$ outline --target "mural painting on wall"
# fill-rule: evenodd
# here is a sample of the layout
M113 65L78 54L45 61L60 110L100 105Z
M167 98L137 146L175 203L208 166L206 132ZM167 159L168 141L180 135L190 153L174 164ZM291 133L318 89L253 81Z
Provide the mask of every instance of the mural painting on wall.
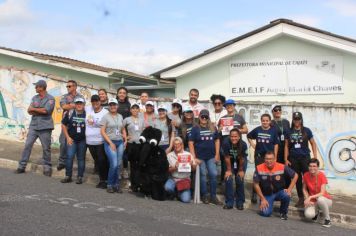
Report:
M62 110L60 106L60 102L61 96L67 92L65 82L58 81L41 76L35 75L31 73L24 71L9 69L0 69L0 138L10 139L20 141L24 141L26 137L29 123L31 118L27 111L28 106L30 105L31 99L35 94L35 87L31 84L41 79L45 80L47 83L47 89L48 93L55 97L55 108L53 114L53 118L55 126L55 129L52 133L52 142L54 146L57 146L60 132L62 115ZM96 90L93 90L79 86L78 91L82 93L87 101L90 101L91 94L96 93Z
M312 130L315 139L317 144L317 157L321 162L321 167L325 170L329 177L342 178L353 180L356 180L356 110L352 109L325 107L301 107L283 106L283 117L291 121L292 113L295 111L299 111L303 113L304 121L304 125ZM238 107L238 111L246 120L249 130L251 130L260 124L260 116L265 113L268 113L272 115L269 106L257 105L246 105ZM250 149L249 162L253 164L253 154Z

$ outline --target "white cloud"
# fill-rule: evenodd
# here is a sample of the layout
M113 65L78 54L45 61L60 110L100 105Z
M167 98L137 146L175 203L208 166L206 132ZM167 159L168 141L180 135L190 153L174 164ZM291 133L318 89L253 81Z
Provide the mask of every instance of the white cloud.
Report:
M31 11L30 10L28 4L28 0L6 0L2 3L0 3L0 25L16 25L30 22L31 21L35 18Z
M356 17L356 2L351 0L329 0L325 2L325 4L326 6L331 8L333 9L339 14L343 16L352 17Z

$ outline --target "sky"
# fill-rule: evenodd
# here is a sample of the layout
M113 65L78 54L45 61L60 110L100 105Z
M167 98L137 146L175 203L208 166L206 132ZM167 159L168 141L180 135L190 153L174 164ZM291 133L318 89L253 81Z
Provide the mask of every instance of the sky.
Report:
M268 1L246 0L222 0L216 1L200 0L72 0L0 0L0 46L17 49L67 57L109 67L121 69L147 75L200 53L207 49L265 25L271 21L280 18L285 18L337 34L356 39L356 0L276 0Z

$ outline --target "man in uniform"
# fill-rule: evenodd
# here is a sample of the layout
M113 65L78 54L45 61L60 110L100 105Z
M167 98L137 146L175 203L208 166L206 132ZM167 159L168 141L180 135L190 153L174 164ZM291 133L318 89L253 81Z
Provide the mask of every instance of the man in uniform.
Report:
M291 193L293 188L297 182L298 176L293 170L286 165L276 162L276 158L273 151L267 151L264 158L265 162L257 166L254 175L253 179L253 183L255 190L257 194L260 198L260 215L268 217L272 214L274 201L281 201L280 210L280 218L283 220L287 220L288 209L291 197ZM291 179L291 183L286 187L285 180L285 176L289 176Z
M33 97L30 105L27 111L32 116L27 137L24 150L23 151L22 156L17 169L15 172L19 174L24 173L28 160L29 160L33 145L38 137L40 140L42 145L43 153L43 174L47 176L51 176L52 172L51 161L51 137L52 131L54 127L52 116L53 110L55 105L55 101L54 97L48 94L46 90L47 86L46 82L43 80L39 80L38 82L34 83L37 95Z
M284 153L285 139L289 133L290 128L290 124L288 120L282 118L282 108L280 104L273 104L271 108L272 112L273 118L271 122L271 126L276 128L280 141L278 151L277 162L284 164Z
M77 82L73 80L69 80L67 83L66 87L68 92L67 94L63 95L60 101L60 105L63 110L63 114L62 116L63 118L65 114L71 110L75 108L74 100L79 97L84 99L84 98L81 94L77 92ZM66 144L65 136L63 132L62 130L59 138L60 146L59 164L58 162L57 170L59 171L65 168L66 158L67 158L66 151L67 151Z

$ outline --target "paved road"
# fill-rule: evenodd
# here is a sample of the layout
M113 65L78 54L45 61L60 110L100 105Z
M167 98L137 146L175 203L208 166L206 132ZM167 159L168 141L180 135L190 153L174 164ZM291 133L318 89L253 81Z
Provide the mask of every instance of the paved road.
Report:
M120 194L109 194L90 185L62 184L56 179L46 177L29 173L22 175L15 175L10 170L0 169L0 235L86 235L206 235L322 235L354 235L354 230L333 226L327 230L319 224L307 223L297 219L291 219L282 222L278 217L264 218L257 215L254 211L246 210L242 212L236 210L224 211L220 207L209 205L202 205L184 204L174 201L159 202L139 197L128 193Z

